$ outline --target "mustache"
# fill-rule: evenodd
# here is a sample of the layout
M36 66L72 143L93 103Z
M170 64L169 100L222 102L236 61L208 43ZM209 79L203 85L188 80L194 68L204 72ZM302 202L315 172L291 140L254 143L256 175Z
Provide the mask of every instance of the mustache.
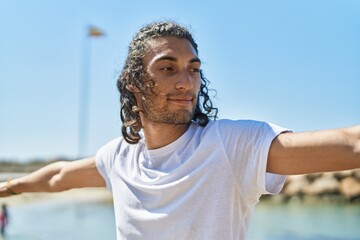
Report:
M146 91L143 93L143 97L150 96L163 96L169 98L191 98L196 99L198 95L198 93L189 92L181 93L167 93L163 90L166 90L161 88L157 85L153 85L147 89L151 90L150 91Z

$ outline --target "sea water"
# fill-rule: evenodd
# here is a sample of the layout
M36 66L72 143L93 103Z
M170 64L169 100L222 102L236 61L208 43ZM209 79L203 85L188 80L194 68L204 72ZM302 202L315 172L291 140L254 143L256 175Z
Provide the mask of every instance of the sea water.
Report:
M116 239L114 215L112 204L76 202L66 201L51 201L49 202L41 202L20 206L9 207L10 222L5 240L109 240Z
M261 203L256 207L253 220L251 222L249 239L254 240L342 240L360 240L360 204L351 205L341 204L303 204L299 203L293 204L277 204Z
M7 240L108 240L116 240L114 214L111 204L58 201L52 202L39 202L26 205L10 207L9 212L11 217L7 233ZM256 208L250 227L249 240L360 240L360 205L333 205L329 204L325 205L319 204L314 205L304 204L269 204L265 202L259 204Z

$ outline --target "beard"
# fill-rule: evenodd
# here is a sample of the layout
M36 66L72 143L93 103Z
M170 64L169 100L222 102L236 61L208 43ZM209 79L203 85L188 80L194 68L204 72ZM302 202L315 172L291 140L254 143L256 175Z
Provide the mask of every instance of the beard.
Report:
M190 110L181 109L177 110L171 110L166 106L161 107L154 101L157 97L156 95L151 96L147 95L146 97L142 98L141 105L142 112L147 119L153 122L158 123L173 124L186 125L190 123L194 116L195 112L195 106Z

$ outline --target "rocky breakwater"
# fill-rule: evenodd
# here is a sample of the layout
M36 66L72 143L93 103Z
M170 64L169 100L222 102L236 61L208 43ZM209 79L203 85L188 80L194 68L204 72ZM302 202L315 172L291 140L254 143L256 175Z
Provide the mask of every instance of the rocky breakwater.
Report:
M305 201L346 202L353 202L360 203L360 170L354 170L350 171L345 171L326 173L322 173L302 175L288 176L284 187L279 197L283 201L292 201L296 200Z

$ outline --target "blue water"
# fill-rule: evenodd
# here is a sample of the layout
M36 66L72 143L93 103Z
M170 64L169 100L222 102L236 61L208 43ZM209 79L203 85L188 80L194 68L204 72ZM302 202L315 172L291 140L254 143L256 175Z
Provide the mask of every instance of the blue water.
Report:
M251 224L249 239L254 240L338 240L360 240L360 205L346 205L324 204L291 204L281 205L267 204L260 203L256 208L253 220Z
M114 213L111 205L107 204L62 202L56 202L52 201L13 207L9 208L11 215L11 223L8 229L8 235L7 240L83 240L116 239L115 232ZM276 205L262 203L257 206L250 229L249 240L351 240L360 239L360 205L312 205L298 204Z
M109 204L62 202L43 202L41 203L31 204L24 206L20 206L9 208L11 216L6 240L101 240L116 239L113 206Z

